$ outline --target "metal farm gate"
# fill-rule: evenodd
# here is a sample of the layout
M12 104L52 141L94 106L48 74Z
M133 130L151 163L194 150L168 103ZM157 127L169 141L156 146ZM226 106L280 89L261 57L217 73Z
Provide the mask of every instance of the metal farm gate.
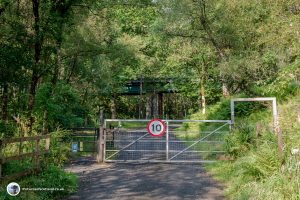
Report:
M218 160L224 152L224 137L229 133L231 122L230 120L162 120L166 126L166 131L164 135L160 137L152 137L147 131L146 127L149 120L134 120L106 119L104 123L105 132L104 133L105 142L104 149L104 161L109 162L190 162L194 163L201 162L212 162Z

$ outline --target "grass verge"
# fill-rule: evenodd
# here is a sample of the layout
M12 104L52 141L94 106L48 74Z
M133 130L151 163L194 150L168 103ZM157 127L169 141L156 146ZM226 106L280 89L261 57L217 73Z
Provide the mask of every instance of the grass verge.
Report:
M278 160L276 136L273 134L271 114L267 109L253 109L245 112L251 112L244 115L240 115L232 132L226 139L226 154L233 160L224 161L220 161L214 164L207 164L205 167L216 179L224 183L226 188L225 193L229 199L253 199L257 200L274 199L280 200L295 199L300 199L300 153L291 153L296 149L300 149L300 123L299 119L300 113L300 96L295 96L284 102L279 105L280 127L282 131L284 142L284 159L282 165ZM255 125L259 124L259 130ZM219 109L213 108L217 111Z
M60 168L52 165L48 165L41 173L34 175L28 176L19 180L14 181L20 185L21 189L20 193L15 197L9 195L6 190L6 185L9 183L3 183L1 186L0 199L7 200L15 199L26 200L50 200L63 199L68 195L76 191L77 185L77 177L70 173L66 172ZM28 188L28 190L25 189Z

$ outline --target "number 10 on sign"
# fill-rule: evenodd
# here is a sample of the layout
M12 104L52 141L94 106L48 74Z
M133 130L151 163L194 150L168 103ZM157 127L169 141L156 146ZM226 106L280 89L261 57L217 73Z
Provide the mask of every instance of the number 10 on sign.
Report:
M165 132L166 128L166 126L162 120L158 119L154 119L152 120L148 123L147 128L148 133L154 137L162 136Z

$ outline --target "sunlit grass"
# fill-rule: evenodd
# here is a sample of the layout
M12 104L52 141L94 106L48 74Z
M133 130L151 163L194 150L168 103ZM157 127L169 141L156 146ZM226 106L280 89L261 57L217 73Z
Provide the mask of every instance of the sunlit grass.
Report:
M284 161L281 166L278 159L276 137L272 130L272 122L269 111L255 112L246 118L240 118L237 123L244 123L252 124L256 122L260 122L262 127L260 135L256 138L254 133L255 129L249 129L249 134L251 133L255 136L249 140L243 136L245 129L237 129L227 138L227 142L232 141L228 150L236 148L238 154L233 161L219 161L213 164L206 164L205 167L215 178L223 183L226 187L225 194L230 199L253 199L258 200L273 199L280 200L295 199L300 199L300 155L291 155L291 148L300 148L300 124L297 120L298 111L300 103L300 96L293 98L279 106L280 120L280 125L283 135L285 148L284 153ZM228 152L230 155L234 152Z

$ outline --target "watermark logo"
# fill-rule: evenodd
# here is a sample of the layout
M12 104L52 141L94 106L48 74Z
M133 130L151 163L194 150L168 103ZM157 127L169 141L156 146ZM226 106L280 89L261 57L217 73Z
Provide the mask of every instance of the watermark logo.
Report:
M20 187L18 183L12 182L8 184L7 187L7 193L12 196L16 196L18 195L20 191Z

